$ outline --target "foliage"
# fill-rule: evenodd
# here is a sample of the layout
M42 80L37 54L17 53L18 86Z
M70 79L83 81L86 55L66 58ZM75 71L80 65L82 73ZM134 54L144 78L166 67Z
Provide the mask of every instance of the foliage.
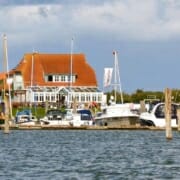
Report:
M158 99L160 101L164 101L165 99L164 100L165 96L164 98L164 92L158 91L145 91L141 89L137 89L134 93L130 94L126 93L123 92L123 95L124 103L132 102L134 103L138 103L142 100ZM172 101L175 102L179 103L180 101L180 90L176 89L172 89ZM114 96L114 91L109 92L105 93L107 94L107 102L109 102L111 96ZM117 103L121 103L121 97L119 92L117 92Z

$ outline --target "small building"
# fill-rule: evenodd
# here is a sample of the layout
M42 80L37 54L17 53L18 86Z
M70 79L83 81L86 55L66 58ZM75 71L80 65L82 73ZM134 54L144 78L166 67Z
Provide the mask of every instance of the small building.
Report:
M53 103L57 103L60 105L72 105L72 103L76 103L78 106L88 104L95 102L99 104L104 103L104 96L103 92L98 89L98 86L95 72L93 68L87 62L84 54L54 54L32 53L26 53L23 57L17 66L9 72L9 78L12 80L11 89L13 93L12 100L13 104L14 103L42 104L46 102Z

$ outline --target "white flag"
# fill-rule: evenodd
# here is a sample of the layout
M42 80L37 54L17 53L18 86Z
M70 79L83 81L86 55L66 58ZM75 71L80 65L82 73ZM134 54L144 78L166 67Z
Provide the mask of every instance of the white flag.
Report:
M111 83L112 76L113 68L104 68L104 87L106 87L110 85Z

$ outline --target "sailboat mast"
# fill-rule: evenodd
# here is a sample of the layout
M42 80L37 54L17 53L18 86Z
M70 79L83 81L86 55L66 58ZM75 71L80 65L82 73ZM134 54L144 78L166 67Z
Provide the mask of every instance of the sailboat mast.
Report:
M73 81L72 77L73 67L73 61L72 63L73 59L73 38L71 39L71 43L70 58L70 70L69 81L68 79L69 83L69 91L67 99L67 105L70 106L70 101L72 101L72 79Z
M114 51L114 57L115 55L114 62L114 94L115 98L114 96L115 100L114 100L116 104L117 99L117 53L118 52Z
M114 91L115 95L115 103L117 99L117 86L119 86L119 89L121 98L121 102L123 105L123 97L121 83L120 75L119 71L119 67L118 60L117 51L114 51L113 53L115 57L114 62L114 89L115 93ZM117 80L117 76L118 78L118 83Z
M8 97L9 101L9 108L10 118L12 118L12 109L11 94L11 90L10 86L12 82L11 81L9 75L9 68L8 59L7 44L7 38L5 34L3 36L3 49L4 57L3 55L4 59L4 69L7 75L7 81L8 89L8 93L9 99ZM4 99L5 97L5 81L4 83Z
M33 51L32 57L31 70L31 89L33 85L33 81L34 69L34 53Z
M72 88L73 76L72 78L73 66L73 61L72 63L73 57L73 46L74 42L72 41L74 41L72 37L71 44L71 52L70 65L70 88Z

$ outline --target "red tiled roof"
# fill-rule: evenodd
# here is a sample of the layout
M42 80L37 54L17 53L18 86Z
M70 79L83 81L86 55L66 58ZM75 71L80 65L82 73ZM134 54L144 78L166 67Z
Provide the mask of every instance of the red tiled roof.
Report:
M28 53L30 54L25 54L23 58L20 62L15 69L14 69L9 73L20 72L22 74L25 86L30 86L31 84L31 74L33 68L33 85L46 86L68 86L69 84L70 83L60 82L46 82L44 76L44 75L53 74L51 75L58 74L70 74L71 60L71 54L48 54L32 53ZM86 62L84 54L73 54L72 57L72 74L76 74L77 76L76 82L71 84L73 85L71 86L97 86L97 81L95 72L91 66ZM31 63L34 62L33 64Z
M6 73L0 73L0 89L1 89L5 88L7 91L8 88L8 84L7 86L6 80L7 76L6 78Z

